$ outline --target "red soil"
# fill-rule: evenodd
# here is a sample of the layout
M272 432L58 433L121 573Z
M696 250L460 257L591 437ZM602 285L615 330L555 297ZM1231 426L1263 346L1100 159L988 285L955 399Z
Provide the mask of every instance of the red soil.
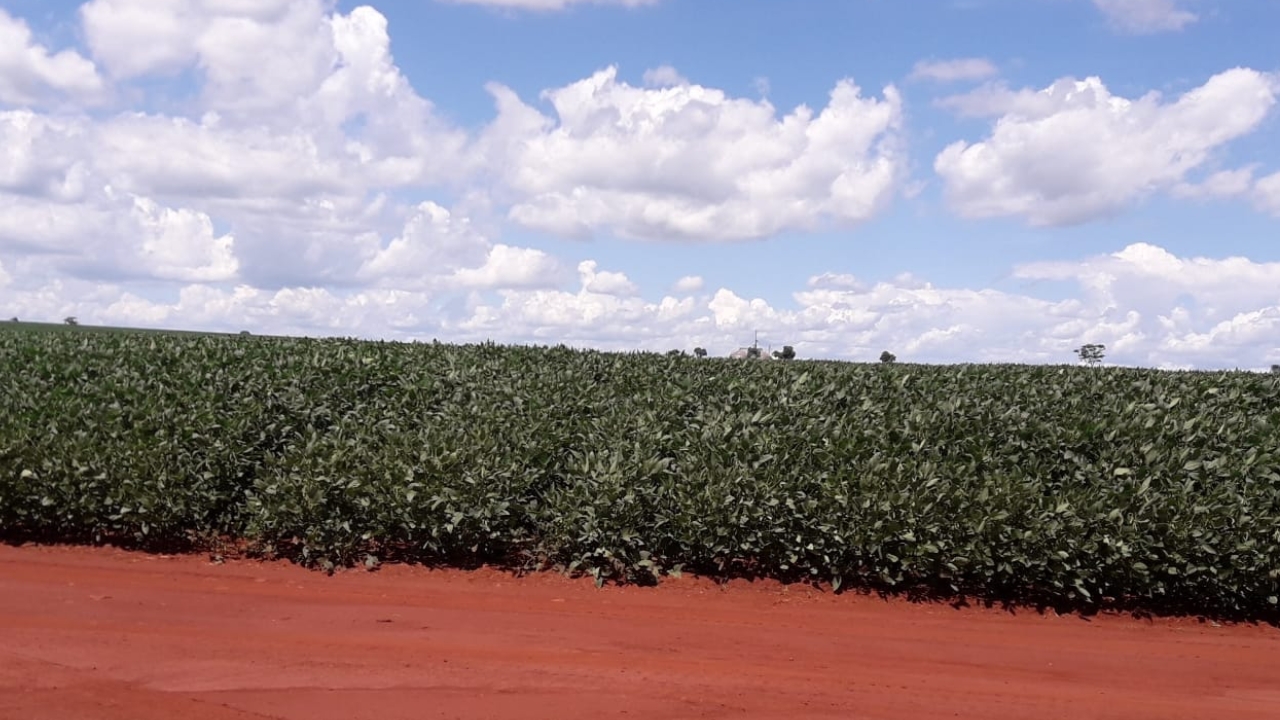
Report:
M547 574L519 580L494 571L460 572L398 567L324 575L281 563L208 563L204 557L155 556L112 550L0 547L0 718L28 720L402 720L422 718L853 718L1222 719L1280 718L1280 630L1251 626L1218 626L1193 620L1092 619L913 604L760 583L736 582L725 588L697 579L669 581L657 589L606 588Z

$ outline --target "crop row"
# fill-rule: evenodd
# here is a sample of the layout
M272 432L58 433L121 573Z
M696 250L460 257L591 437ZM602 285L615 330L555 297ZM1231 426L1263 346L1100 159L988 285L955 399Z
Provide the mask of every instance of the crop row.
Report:
M127 538L159 542L230 536L313 565L355 563L370 555L459 564L497 562L558 567L608 580L650 581L679 570L718 574L746 573L851 586L1086 607L1111 605L1256 618L1275 614L1280 592L1280 378L1246 373L1186 373L1051 366L879 366L813 362L765 363L535 348L218 337L0 332L0 535L75 540Z

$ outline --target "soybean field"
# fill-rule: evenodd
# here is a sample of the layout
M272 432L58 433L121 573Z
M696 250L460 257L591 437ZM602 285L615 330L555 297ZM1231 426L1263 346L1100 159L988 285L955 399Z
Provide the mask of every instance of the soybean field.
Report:
M234 540L252 551L325 568L399 560L467 567L484 563L594 575L598 582L651 583L678 572L812 581L829 587L1083 609L1122 608L1252 619L1275 618L1280 594L1280 376L1237 372L1184 372L1067 366L858 364L814 361L760 362L545 348L32 329L0 333L0 533L5 539L205 546Z

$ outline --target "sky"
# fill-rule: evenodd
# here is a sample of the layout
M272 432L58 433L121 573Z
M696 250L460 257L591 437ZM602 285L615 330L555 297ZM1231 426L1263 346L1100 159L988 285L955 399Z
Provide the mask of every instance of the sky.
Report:
M1070 363L1083 343L1104 344L1108 364L1178 369L1265 369L1280 362L1280 85L1280 2L1209 0L388 0L369 4L314 0L0 0L0 319L281 334L574 346L616 350L705 349L718 356L750 344L793 346L800 357L874 361L887 349L904 362Z

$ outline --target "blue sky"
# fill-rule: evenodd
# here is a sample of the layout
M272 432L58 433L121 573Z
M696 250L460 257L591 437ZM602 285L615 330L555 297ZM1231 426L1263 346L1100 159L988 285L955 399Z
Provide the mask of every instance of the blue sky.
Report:
M366 4L309 0L230 3L211 0L0 1L0 157L11 161L0 173L0 316L317 335L552 343L619 349L707 348L720 355L752 340L794 345L802 356L869 360L890 348L903 360L1067 362L1084 342L1104 342L1114 363L1162 367L1267 367L1280 361L1280 55L1275 50L1278 4L1200 0L1015 0L768 2L761 0L420 0Z

